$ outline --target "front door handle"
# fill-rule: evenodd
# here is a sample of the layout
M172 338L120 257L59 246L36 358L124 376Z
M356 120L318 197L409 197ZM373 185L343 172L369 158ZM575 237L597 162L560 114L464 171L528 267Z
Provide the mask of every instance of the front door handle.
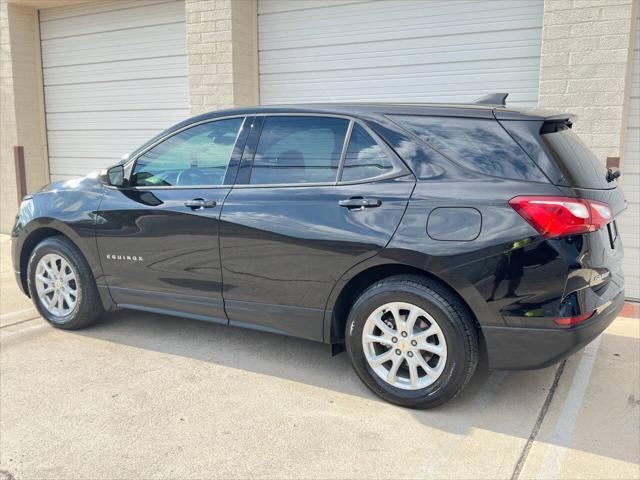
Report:
M193 210L197 210L205 208L211 208L217 205L216 201L212 200L205 200L201 198L197 198L184 203L185 206L190 208Z
M362 210L366 208L373 208L378 207L382 204L381 200L373 198L351 197L351 198L339 201L339 205L346 208L353 209Z

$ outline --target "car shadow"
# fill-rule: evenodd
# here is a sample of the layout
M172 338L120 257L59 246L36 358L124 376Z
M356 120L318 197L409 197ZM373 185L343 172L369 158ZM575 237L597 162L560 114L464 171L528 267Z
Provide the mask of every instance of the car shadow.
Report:
M386 407L386 403L371 393L357 377L345 352L332 358L328 346L320 343L271 333L143 312L119 311L110 313L91 327L75 332L76 334L134 347L188 358L284 379L362 398ZM409 410L416 420L426 426L463 436L475 429L482 429L526 440L530 435L557 370L557 366L535 371L490 371L484 357L470 382L458 397L437 408L425 411ZM595 443L583 446L583 450L628 462L638 461L623 453L614 445ZM576 354L572 361L578 363L580 354Z

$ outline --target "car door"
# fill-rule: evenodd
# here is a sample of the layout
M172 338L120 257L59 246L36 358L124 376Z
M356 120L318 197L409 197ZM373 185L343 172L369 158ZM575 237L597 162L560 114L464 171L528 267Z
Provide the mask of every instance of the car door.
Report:
M331 290L341 276L354 265L378 253L389 241L401 219L416 180L392 151L365 126L343 117L305 115L256 116L255 126L262 124L261 132L252 132L241 164L238 180L228 196L222 210L220 228L225 308L231 324L250 326L322 341L324 308Z
M186 127L164 138L137 157L127 168L129 178L125 188L107 187L96 222L97 243L104 273L113 299L119 306L162 312L172 312L207 320L227 322L223 307L221 270L219 252L219 217L222 205L234 180L248 129L244 125L250 121L241 116L202 122Z

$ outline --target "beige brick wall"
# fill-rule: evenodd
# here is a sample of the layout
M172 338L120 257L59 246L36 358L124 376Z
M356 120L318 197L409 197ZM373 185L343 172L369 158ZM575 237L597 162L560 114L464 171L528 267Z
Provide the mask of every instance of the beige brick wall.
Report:
M16 144L17 136L13 87L13 71L9 30L8 7L6 0L0 0L0 232L5 233L10 229L17 206L14 163L12 148Z
M630 82L629 55L632 47L635 5L633 0L545 0L541 59L539 107L573 112L579 116L574 129L602 161L609 156L621 156L626 124L626 107Z
M33 192L49 182L44 113L44 107L40 53L38 17L36 9L0 0L2 58L1 62L2 70L1 74L2 84L0 123L2 129L0 151L0 171L2 175L0 218L0 231L7 232L11 228L17 207L13 146L20 145L24 146L27 184L27 192Z
M189 67L189 96L191 113L196 114L219 109L258 104L257 33L257 0L186 0L186 9L187 51Z

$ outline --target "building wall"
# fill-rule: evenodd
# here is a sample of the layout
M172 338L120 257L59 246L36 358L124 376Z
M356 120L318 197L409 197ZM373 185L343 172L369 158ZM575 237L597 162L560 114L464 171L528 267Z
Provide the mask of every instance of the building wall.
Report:
M257 0L236 1L232 0L186 0L187 46L189 69L189 85L190 107L192 114L239 106L254 105L258 103L257 40Z
M11 228L18 203L16 189L13 146L20 145L24 147L27 188L29 192L37 190L49 182L47 155L42 78L42 70L40 58L39 29L37 10L1 0L0 11L2 31L0 41L2 45L2 86L1 113L2 139L0 149L0 165L2 177L2 205L0 209L0 229L4 232Z
M13 72L10 37L9 32L8 7L6 0L0 0L0 181L2 186L0 190L0 229L3 233L8 231L17 206L15 175L13 156L13 147L16 143L17 137L14 96L13 89Z
M574 113L579 116L574 129L603 162L609 156L617 157L621 155L624 139L628 93L630 86L630 53L633 47L634 9L638 7L634 0L545 0L541 60L539 106Z

